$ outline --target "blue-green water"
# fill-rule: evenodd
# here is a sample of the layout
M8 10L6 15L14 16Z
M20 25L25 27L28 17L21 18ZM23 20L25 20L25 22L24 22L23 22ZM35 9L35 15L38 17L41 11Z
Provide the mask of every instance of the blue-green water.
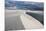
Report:
M40 22L43 24L44 24L44 15L36 14L38 13L33 13L29 12L31 13L27 12L26 14L30 15L35 18Z

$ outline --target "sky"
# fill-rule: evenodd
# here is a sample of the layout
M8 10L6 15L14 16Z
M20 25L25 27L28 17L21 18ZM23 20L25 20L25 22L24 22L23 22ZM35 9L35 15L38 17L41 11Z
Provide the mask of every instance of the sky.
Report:
M27 1L20 2L23 0L16 2L15 1L17 0L6 0L7 2L6 3L6 7L12 7L16 6L16 8L20 8L23 9L21 8L28 9L26 8L30 9L31 7L31 9L40 8L40 10L43 6L41 5L44 5L39 2L35 3L37 2L25 2ZM24 2L24 3L23 4L23 2Z
M30 1L39 2L43 2L45 0L10 0L13 1Z

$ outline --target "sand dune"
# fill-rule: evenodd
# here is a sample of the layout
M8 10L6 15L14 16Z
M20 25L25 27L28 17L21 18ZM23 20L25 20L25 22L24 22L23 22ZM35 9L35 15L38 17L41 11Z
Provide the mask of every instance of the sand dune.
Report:
M8 30L23 30L28 29L26 30L30 29L28 30L33 29L39 29L43 28L43 25L37 20L31 16L25 14L24 11L17 11L13 10L9 11L6 10L6 14L4 15L6 15L5 19L6 23L5 21L6 27L5 29Z

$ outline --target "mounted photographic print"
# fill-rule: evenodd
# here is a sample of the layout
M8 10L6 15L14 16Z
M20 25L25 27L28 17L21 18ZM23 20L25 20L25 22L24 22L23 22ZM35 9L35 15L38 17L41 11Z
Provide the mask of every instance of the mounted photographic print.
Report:
M5 31L20 30L25 30L38 29L43 29L44 27L44 2L39 2L27 1L23 1L11 0L5 0Z

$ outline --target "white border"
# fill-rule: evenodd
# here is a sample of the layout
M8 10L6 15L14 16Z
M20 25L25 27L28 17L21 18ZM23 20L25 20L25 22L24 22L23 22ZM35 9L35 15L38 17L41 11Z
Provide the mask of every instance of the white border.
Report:
M5 14L4 3L5 0L0 0L0 31L5 31ZM46 29L45 26L46 28L46 2L45 4L44 6L45 10L44 12L45 14L44 13L45 20L44 18L45 22L44 20L45 24L44 28ZM28 31L44 31L44 29L37 29L38 30L32 29L34 30L25 30ZM41 2L44 2L46 0L42 0ZM40 0L38 0L35 2L39 1Z
M4 31L4 24L5 26L4 21L5 23L4 18L4 0L0 0L0 31Z

